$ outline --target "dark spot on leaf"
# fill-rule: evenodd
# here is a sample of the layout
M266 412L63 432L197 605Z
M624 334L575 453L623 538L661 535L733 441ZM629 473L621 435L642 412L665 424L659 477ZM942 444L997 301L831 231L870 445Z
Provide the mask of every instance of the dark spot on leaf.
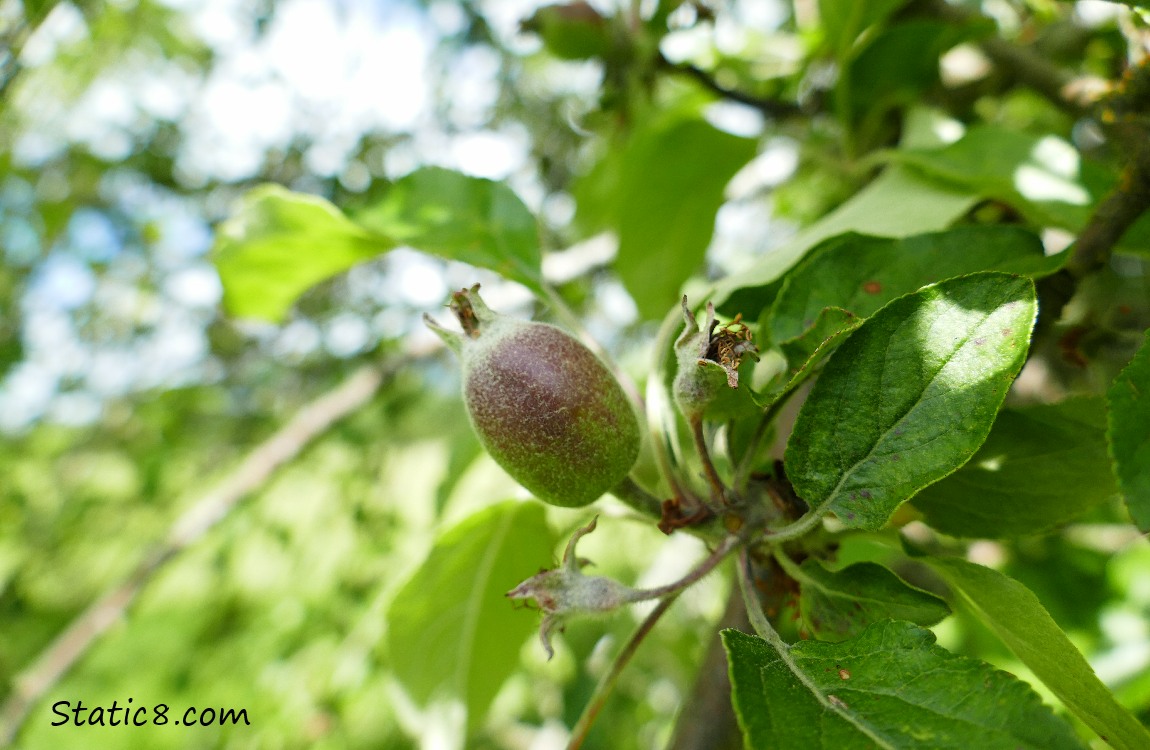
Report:
M1127 315L1131 314L1132 310L1131 306L1127 304L1120 304L1117 309L1119 313L1123 315Z
M882 291L882 287L881 283L875 280L871 280L864 283L862 288L866 293L874 295L879 293Z
M898 454L893 454L891 458L892 462L898 462L901 460L901 456Z
M868 490L864 490L859 494L865 499L872 499L872 495Z

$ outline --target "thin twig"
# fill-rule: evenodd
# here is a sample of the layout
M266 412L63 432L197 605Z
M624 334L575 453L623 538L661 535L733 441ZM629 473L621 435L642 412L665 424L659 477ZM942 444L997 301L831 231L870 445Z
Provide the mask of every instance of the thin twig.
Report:
M722 85L709 73L689 63L672 63L660 54L658 62L663 69L692 78L708 90L725 99L753 107L772 119L785 119L805 114L801 107L793 102L757 96Z
M335 423L361 407L375 395L385 376L385 369L375 366L365 366L356 371L341 384L303 407L290 422L250 452L233 471L213 490L207 493L176 521L162 546L143 560L130 575L83 611L13 681L12 692L0 710L0 745L7 746L12 743L35 703L51 689L109 628L122 619L139 594L169 560L202 537L232 511L240 501L265 485L277 469L298 456L306 447ZM397 360L391 370L411 360L409 355Z
M704 577L717 567L724 559L740 545L742 541L739 537L732 535L727 535L705 559L685 576L677 581L660 587L636 590L629 599L633 601L649 600L678 594Z
M617 654L608 671L601 679L572 731L572 735L566 750L578 750L583 744L590 730L623 671L644 639L651 631L659 620L676 600L681 592L677 592L662 599L636 630L621 651Z
M1150 146L1142 144L1134 151L1133 159L1124 169L1117 186L1100 201L1086 226L1079 235L1067 262L1066 269L1075 279L1079 279L1105 266L1118 243L1126 232L1150 207Z
M1130 69L1112 97L1102 103L1100 119L1108 124L1113 138L1129 157L1115 187L1099 201L1086 225L1069 251L1070 256L1063 270L1042 280L1039 286L1042 314L1040 326L1046 330L1057 321L1083 278L1106 266L1121 239L1140 217L1150 209L1150 127L1147 100L1150 93L1150 62Z
M1034 91L1071 116L1080 117L1089 114L1089 105L1074 95L1070 92L1073 74L1052 64L1048 58L1028 47L1019 45L999 36L990 36L977 43L980 49L1004 77ZM935 0L928 4L929 12L953 25L968 25L980 19L986 20L981 14L969 12L958 6L941 0Z

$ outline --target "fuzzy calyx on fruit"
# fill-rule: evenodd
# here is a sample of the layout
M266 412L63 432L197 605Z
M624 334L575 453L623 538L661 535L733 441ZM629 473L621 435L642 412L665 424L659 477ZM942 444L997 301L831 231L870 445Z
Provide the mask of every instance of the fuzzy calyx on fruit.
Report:
M741 320L741 316L726 324L720 325L715 317L713 304L708 303L706 323L700 328L685 295L682 300L685 328L675 344L678 366L673 388L674 397L680 412L689 419L701 418L708 405L717 398L724 388L737 389L739 382L738 369L745 355L758 361L758 349L752 341L750 329Z

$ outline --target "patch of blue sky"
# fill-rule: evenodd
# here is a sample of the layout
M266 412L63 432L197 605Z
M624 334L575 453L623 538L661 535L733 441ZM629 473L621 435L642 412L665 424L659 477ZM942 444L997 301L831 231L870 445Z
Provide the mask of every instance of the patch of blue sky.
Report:
M69 220L66 235L66 242L68 250L80 259L93 263L106 263L118 256L125 246L122 232L104 212L93 208L82 207L75 210Z
M25 302L27 306L59 310L74 310L85 305L90 301L97 286L96 276L88 265L71 254L54 252L43 261L32 275L25 297Z

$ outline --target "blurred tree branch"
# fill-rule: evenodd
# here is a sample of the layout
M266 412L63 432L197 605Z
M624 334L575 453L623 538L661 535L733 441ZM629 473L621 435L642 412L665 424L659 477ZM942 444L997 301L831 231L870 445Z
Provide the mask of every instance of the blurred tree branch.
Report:
M0 100L6 95L9 88L24 67L19 60L24 47L32 35L47 18L58 3L58 0L48 0L36 4L35 12L29 12L29 3L24 1L24 16L18 19L0 35Z
M1020 85L1030 89L1042 96L1064 112L1076 118L1084 117L1090 113L1090 104L1083 95L1075 92L1075 76L1069 71L1059 67L1039 52L1028 46L1023 46L997 35L991 35L977 42L978 47L994 66L1002 80L1000 85L1004 88ZM932 0L926 4L926 10L929 14L955 25L968 25L980 20L985 21L989 19L942 0Z
M55 685L104 633L122 618L144 588L168 562L184 549L199 540L228 515L242 500L263 487L278 469L299 456L303 450L337 422L357 410L372 399L387 376L416 358L428 356L440 347L430 345L426 351L408 352L381 366L368 365L357 370L339 385L302 407L286 425L251 451L223 481L196 502L173 524L166 540L140 563L130 575L78 615L12 682L12 691L0 710L0 746L11 746L33 706Z
M712 74L688 63L672 63L660 54L658 60L659 67L666 71L683 75L691 78L713 93L724 99L744 104L754 108L773 119L785 119L802 115L804 111L797 103L772 98L755 96L726 86L718 82Z
M1099 201L1090 219L1069 251L1070 255L1065 267L1058 273L1044 279L1038 286L1044 311L1042 327L1050 326L1058 320L1064 307L1071 299L1081 279L1107 265L1117 244L1138 219L1150 209L1150 61L1144 61L1139 65L1130 68L1111 96L1100 104L1099 120L1105 125L1119 153L1126 155L1127 160L1116 186Z

